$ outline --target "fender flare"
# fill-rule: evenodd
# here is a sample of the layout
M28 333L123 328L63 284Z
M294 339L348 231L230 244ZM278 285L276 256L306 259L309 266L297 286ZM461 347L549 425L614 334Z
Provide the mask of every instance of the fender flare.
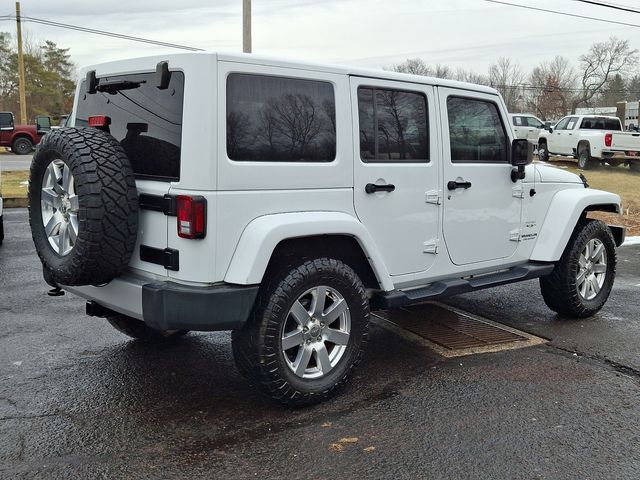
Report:
M579 220L585 211L614 211L619 213L621 200L618 195L600 190L575 188L559 191L553 197L530 258L534 261L553 262L559 260Z
M35 145L39 142L28 132L19 132L17 133L11 137L11 145L19 138L23 137L29 139L35 147Z
M294 212L261 216L250 222L243 231L224 278L224 282L246 285L257 284L261 282L273 252L280 242L287 239L319 235L346 235L354 237L362 249L382 289L388 291L395 289L378 248L366 228L354 217L344 212Z

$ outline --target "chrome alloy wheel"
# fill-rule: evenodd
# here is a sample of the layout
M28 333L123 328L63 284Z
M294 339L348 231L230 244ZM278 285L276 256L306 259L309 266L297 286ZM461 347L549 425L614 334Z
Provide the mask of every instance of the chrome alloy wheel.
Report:
M78 220L79 200L76 194L74 180L68 165L60 159L55 159L48 165L43 178L41 192L41 212L45 233L53 250L60 256L64 256L71 252L76 242L78 234Z
M607 256L604 244L600 239L591 239L586 244L579 258L579 266L576 280L576 284L579 295L586 300L592 300L597 296L605 282L607 273Z
M327 286L318 286L304 292L293 304L287 315L281 331L281 350L288 366L297 376L306 379L315 379L327 375L338 363L344 355L348 345L351 329L351 316L346 300L337 290Z

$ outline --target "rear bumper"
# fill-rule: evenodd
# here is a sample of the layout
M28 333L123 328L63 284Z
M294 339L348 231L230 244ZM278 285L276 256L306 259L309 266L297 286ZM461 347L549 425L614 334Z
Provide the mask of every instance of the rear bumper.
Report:
M248 318L258 292L259 285L234 285L225 283L211 286L189 286L166 281L155 282L133 276L123 276L102 287L87 286L83 287L62 287L66 290L88 300L87 314L98 316L105 316L111 313L120 313L142 320L150 326L162 330L171 330L180 329L202 331L234 330L242 327Z

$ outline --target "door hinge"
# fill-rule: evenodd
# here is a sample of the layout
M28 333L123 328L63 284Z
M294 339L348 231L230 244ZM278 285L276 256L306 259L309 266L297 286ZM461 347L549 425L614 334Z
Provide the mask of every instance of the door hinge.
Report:
M426 195L426 203L434 204L437 205L441 205L442 201L442 191L440 190L431 190L426 192L425 197Z
M438 252L439 240L437 239L433 239L423 243L423 253L433 254L437 254Z
M521 238L521 229L519 228L517 229L511 230L509 233L510 237L510 241L519 242Z
M522 186L523 185L517 185L512 188L512 195L513 197L523 199L524 197L524 190Z

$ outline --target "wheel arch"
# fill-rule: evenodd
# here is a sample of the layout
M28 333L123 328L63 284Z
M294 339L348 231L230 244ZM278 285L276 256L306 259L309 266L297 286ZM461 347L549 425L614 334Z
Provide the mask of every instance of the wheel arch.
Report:
M616 213L620 213L620 197L614 193L591 189L576 189L563 190L557 193L551 202L531 255L530 259L534 261L558 261L562 255L571 236L578 222L585 217L588 212L597 211Z
M366 228L354 216L341 212L295 212L261 216L255 219L247 225L241 236L224 278L225 282L237 284L257 284L261 282L268 268L273 268L288 257L307 258L312 255L330 256L341 260L350 265L361 277L367 287L393 290L393 284L376 245Z
M11 139L11 145L13 145L15 141L16 141L21 138L25 138L31 142L34 146L36 144L36 140L27 132L19 132L21 133L16 133Z

